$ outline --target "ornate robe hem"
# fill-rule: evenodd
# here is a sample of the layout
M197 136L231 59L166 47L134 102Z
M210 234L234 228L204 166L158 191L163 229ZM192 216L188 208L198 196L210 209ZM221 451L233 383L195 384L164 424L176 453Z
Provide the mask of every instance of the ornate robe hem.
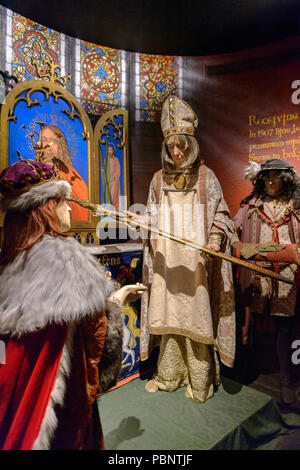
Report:
M193 341L209 345L216 345L216 341L211 337L196 335L187 330L179 328L173 327L149 327L149 332L150 334L161 335L172 334L189 337Z

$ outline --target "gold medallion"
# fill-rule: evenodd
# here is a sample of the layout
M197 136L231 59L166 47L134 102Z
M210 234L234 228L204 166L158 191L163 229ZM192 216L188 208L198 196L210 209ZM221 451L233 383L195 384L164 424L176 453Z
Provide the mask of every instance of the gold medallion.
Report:
M174 185L176 189L182 189L184 188L186 183L186 179L185 175L181 174L179 175L177 175L174 179Z

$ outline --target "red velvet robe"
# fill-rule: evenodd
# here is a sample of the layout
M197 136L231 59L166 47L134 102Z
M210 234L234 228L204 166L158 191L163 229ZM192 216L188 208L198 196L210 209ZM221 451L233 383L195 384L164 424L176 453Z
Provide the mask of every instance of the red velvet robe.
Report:
M52 324L43 329L17 338L0 335L0 340L6 344L5 363L0 365L0 449L7 450L31 450L40 431L56 380L68 329L67 325ZM51 449L104 449L103 436L97 406L95 402L99 381L99 371L98 367L104 347L107 324L107 315L103 312L92 317L86 317L76 328L73 339L73 348L71 360L72 365L66 388L63 407L56 410L58 421L54 436L51 440Z
M6 362L0 365L0 449L103 449L103 438L96 401L96 396L98 389L104 392L114 385L121 369L123 320L121 303L112 297L114 286L107 278L104 267L82 246L72 238L44 236L28 250L21 253L10 263L0 270L0 340L6 344Z

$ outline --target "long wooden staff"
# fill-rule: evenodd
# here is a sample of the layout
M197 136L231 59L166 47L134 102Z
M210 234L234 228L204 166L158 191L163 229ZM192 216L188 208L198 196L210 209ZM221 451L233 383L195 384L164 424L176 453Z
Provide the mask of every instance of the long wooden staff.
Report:
M137 215L127 211L115 211L107 209L98 204L94 204L88 201L82 200L71 196L69 200L89 209L97 216L110 216L127 226L132 226L136 228L142 228L150 232L179 243L201 251L211 256L223 259L227 261L258 273L264 276L267 276L285 283L295 285L294 281L274 272L230 255L220 252L216 252L188 240L181 238L157 228L150 225L141 224L127 218L131 216L136 216Z

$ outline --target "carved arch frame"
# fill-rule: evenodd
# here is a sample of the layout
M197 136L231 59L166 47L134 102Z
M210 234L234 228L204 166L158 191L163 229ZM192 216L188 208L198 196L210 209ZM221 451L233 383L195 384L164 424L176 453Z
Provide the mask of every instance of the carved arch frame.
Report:
M100 190L99 171L99 160L94 157L94 134L90 120L86 112L74 96L53 80L48 81L42 79L21 82L14 87L8 94L1 110L0 131L0 169L5 168L9 163L9 121L17 119L14 113L15 106L21 101L25 101L28 108L39 105L39 102L31 97L32 93L39 91L45 95L45 101L48 101L51 95L57 104L60 98L70 106L70 110L66 108L63 112L72 120L77 118L81 121L84 131L82 138L87 141L88 188L89 200L93 203L98 203ZM91 232L95 233L95 227L100 219L93 217L89 212L89 217L88 221L72 221L71 234L79 233L83 235ZM0 225L3 226L3 214L1 214ZM26 92L25 96L20 96Z
M129 170L129 162L128 139L128 111L120 108L109 111L102 116L101 116L97 122L94 130L95 148L95 155L98 162L99 170L99 176L101 167L100 157L101 143L104 143L103 138L104 136L108 137L108 126L112 125L114 129L114 138L118 147L123 149L123 160L122 164L123 172L123 183L124 193L123 195L127 197L127 206L122 209L128 209L130 204L130 193ZM115 124L114 117L122 116L123 121L121 126ZM99 184L99 200L100 198L100 193L101 189Z

